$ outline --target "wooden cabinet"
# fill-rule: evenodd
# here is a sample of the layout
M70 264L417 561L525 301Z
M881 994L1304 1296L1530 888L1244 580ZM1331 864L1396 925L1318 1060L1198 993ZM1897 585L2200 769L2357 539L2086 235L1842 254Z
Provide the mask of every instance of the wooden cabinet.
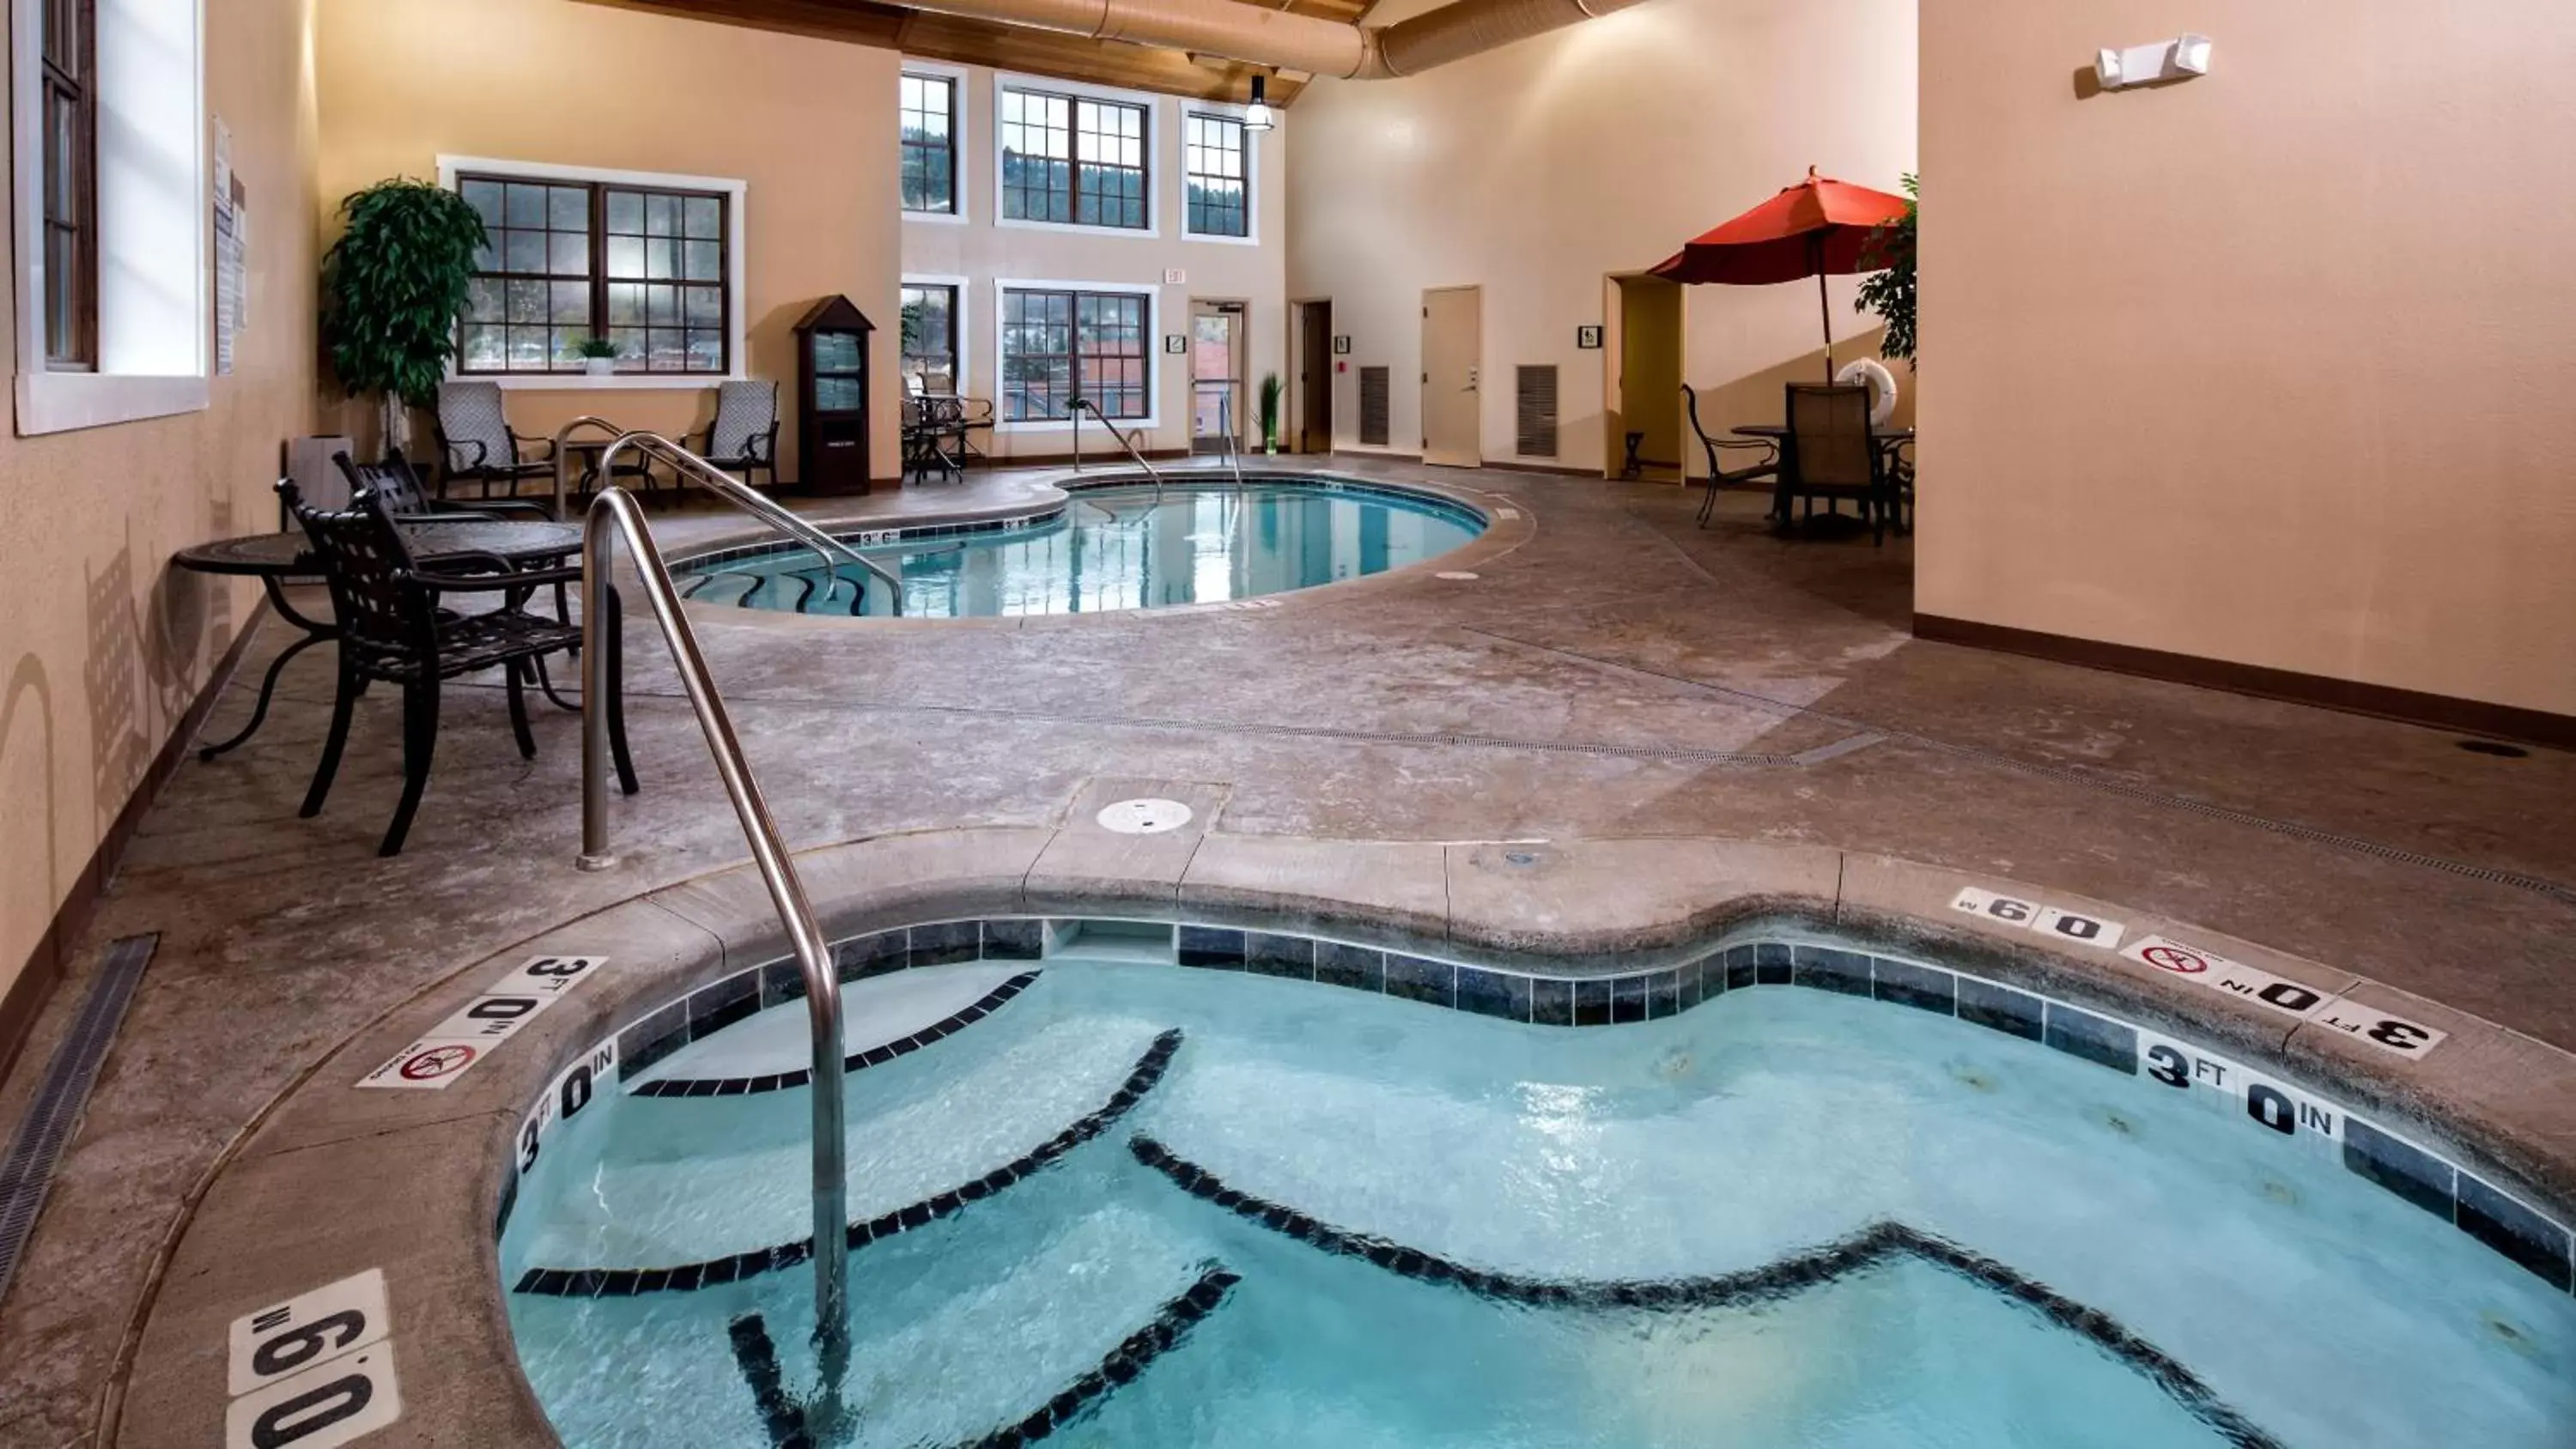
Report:
M870 482L870 337L875 327L845 296L835 295L819 300L795 325L799 379L797 431L800 481L808 493L866 493Z

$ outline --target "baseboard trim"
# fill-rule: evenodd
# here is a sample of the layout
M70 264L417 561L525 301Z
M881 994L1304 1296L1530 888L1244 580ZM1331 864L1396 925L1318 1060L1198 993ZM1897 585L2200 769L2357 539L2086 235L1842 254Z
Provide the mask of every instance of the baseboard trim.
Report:
M2576 751L2576 716L2444 695L1922 613L1913 615L1913 634L1919 638L2405 722L2446 731Z
M68 973L70 951L86 927L146 812L181 764L189 758L211 708L235 674L250 643L269 613L264 598L223 654L78 875L19 972L0 997L0 1081L8 1078L52 993Z
M978 458L965 472L970 481L976 473L988 470L1033 467L1069 467L1076 462L1075 454L1069 451L1060 453L1019 453ZM1085 448L1079 459L1085 467L1109 467L1133 462L1123 450L1110 446L1101 448ZM1188 448L1144 449L1144 456L1149 461L1179 460L1197 456Z

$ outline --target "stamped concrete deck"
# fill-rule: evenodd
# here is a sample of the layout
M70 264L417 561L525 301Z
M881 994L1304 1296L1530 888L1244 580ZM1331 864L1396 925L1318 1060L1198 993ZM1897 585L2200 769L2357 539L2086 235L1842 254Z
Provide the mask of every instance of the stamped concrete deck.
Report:
M756 768L796 845L881 866L834 877L840 893L901 892L895 862L944 839L1018 841L1001 866L939 866L940 889L1014 900L1129 899L1161 878L1209 909L1298 898L1374 905L1506 949L1674 919L1746 889L1714 856L1702 878L1664 843L1699 837L1767 848L1871 897L1894 920L1940 909L1912 861L1938 877L2019 881L2269 947L2513 1029L2424 1066L2448 1100L2515 1123L2523 1155L2576 1161L2564 1058L2529 1041L2576 1048L2576 994L2559 971L2576 896L2576 757L2471 755L2444 733L1911 641L1906 543L1781 544L1761 534L1758 499L1730 496L1707 531L1678 491L1491 472L1438 475L1530 515L1528 538L1477 558L1473 582L1412 575L1301 595L1279 609L888 627L692 611ZM0 1319L0 1443L88 1445L111 1416L124 1443L157 1442L144 1409L167 1367L125 1378L162 1298L220 1336L227 1235L263 1235L235 1171L295 1175L297 1152L369 1143L366 1124L299 1118L297 1088L358 1037L396 1035L480 963L596 912L667 916L630 954L667 962L723 935L684 903L739 895L742 848L674 680L637 631L628 710L646 793L617 807L621 869L579 874L576 722L542 713L538 760L517 759L495 689L451 704L434 781L404 857L371 854L398 783L392 700L370 700L327 814L294 819L329 697L324 663L295 665L265 733L233 757L185 769L149 817L87 943L156 931L162 942ZM1131 782L1185 782L1206 816L1181 859L1100 857L1058 828ZM1014 476L832 510L1015 508L1044 481ZM502 1102L460 1096L445 1123L457 1172L476 1171L506 1132ZM1482 842L1548 841L1576 864L1529 882L1472 869ZM71 984L0 1098L0 1120L14 1120L83 983ZM442 1301L488 1319L495 1288L462 1268ZM674 543L738 530L695 511L667 522ZM220 1163L228 1188L188 1221ZM422 1166L421 1139L386 1172ZM1400 479L1421 469L1343 464Z

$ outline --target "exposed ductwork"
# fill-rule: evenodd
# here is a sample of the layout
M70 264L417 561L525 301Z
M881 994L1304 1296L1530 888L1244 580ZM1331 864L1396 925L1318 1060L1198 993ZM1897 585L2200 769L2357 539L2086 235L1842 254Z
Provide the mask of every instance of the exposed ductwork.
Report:
M1135 44L1212 55L1259 66L1353 79L1406 77L1634 4L1638 0L1461 0L1390 26L1372 28L1227 0L902 0L909 8Z

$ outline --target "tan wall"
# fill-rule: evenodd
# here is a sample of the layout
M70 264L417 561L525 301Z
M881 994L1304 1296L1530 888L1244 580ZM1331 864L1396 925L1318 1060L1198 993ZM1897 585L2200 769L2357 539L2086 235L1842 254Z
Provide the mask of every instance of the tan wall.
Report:
M895 372L898 237L895 132L897 57L890 51L559 0L321 0L321 197L326 212L348 193L395 174L434 178L440 154L745 180L745 281L750 375L777 380L791 415L781 433L784 477L795 478L793 323L817 297L843 292L876 324L871 472L892 479L899 463ZM706 382L669 390L513 389L511 423L523 434L548 434L569 418L594 412L627 426L680 430L700 425L712 411L712 389ZM345 427L364 433L360 409L347 409Z
M199 413L30 439L0 429L0 689L0 992L14 980L218 658L243 626L258 598L255 587L172 570L172 552L212 538L274 527L277 506L271 490L287 439L310 431L313 419L313 99L306 67L307 0L225 0L208 22L207 100L227 125L251 207L247 328L239 336L235 372L211 379L211 408ZM15 337L11 289L0 284L0 337Z
M907 217L902 226L903 269L907 274L966 278L966 308L961 345L967 357L963 392L987 399L998 397L998 279L1149 284L1157 288L1158 334L1187 333L1191 298L1249 303L1243 436L1257 435L1252 389L1264 371L1286 374L1286 127L1252 139L1256 246L1182 236L1181 120L1187 101L1158 96L1151 160L1159 236L1062 231L998 225L994 146L996 72L986 67L928 67L966 71L965 144L961 154L962 223ZM1158 426L1138 441L1149 449L1181 449L1189 446L1189 358L1164 355L1157 335L1153 357ZM977 443L997 456L1061 455L1071 447L1068 431L1001 431ZM1086 424L1085 450L1115 446ZM1166 270L1181 269L1185 282L1165 284Z
M1924 410L1917 607L1936 614L2545 710L2576 714L2576 477L2565 435L2576 390L2576 292L2561 255L2576 218L2576 148L2568 145L2567 57L2576 54L2576 6L2401 0L2331 8L2217 0L2182 9L2153 0L1933 5L1924 30L1925 328L1935 382ZM2098 48L2167 39L2187 26L2215 37L2214 73L2176 86L2080 98L2074 76Z
M1514 443L1510 370L1519 363L1560 366L1560 465L1590 468L1605 456L1603 352L1577 350L1577 326L1605 323L1604 275L1650 267L1692 237L1802 178L1810 164L1846 180L1891 190L1915 162L1915 6L1912 0L1658 0L1406 80L1315 83L1282 126L1297 139L1289 193L1291 294L1333 299L1336 330L1354 337L1334 402L1340 446L1356 448L1358 368L1377 363L1392 367L1392 451L1418 450L1420 294L1426 287L1481 283L1485 301L1483 448L1489 461L1508 461ZM1781 380L1821 373L1821 325L1812 284L1765 288L1693 287L1686 303L1689 380L1711 395L1710 425L1779 419ZM1869 319L1851 312L1852 281L1832 284L1836 334L1862 334ZM1388 0L1370 19L1391 22L1430 0ZM1842 355L1875 350L1871 340L1846 338Z

